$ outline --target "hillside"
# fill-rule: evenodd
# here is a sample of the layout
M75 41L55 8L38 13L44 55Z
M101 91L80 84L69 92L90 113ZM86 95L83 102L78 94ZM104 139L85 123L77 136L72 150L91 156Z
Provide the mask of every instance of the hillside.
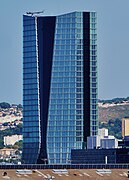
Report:
M100 100L98 104L99 110L99 128L106 128L110 131L109 132L110 135L114 135L116 138L121 139L122 137L121 133L122 131L122 118L127 117L129 117L129 100L127 98L125 99L116 98L112 100L101 101Z
M107 122L111 119L115 119L117 118L122 119L124 117L129 117L129 97L125 98L115 98L111 100L99 100L98 106L99 108L99 122ZM0 103L0 125L2 125L4 123L8 123L8 122L13 124L13 122L17 122L18 125L19 121L21 124L22 116L22 106L20 105L11 105L7 103L3 102L5 103Z
M124 117L129 117L129 103L127 104L123 103L121 104L117 104L113 106L109 106L105 107L105 105L101 105L101 107L99 104L99 122L107 122L111 119L115 119L117 118L122 119Z

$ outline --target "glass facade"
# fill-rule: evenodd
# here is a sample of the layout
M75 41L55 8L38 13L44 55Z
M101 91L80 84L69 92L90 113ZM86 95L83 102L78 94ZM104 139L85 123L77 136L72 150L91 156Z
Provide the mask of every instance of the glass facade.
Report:
M68 163L70 160L70 155L71 149L78 148L82 148L83 134L83 74L83 13L77 13L79 12L58 16L56 19L56 27L55 34L54 49L52 69L51 88L50 92L49 111L47 133L47 144L48 158L50 163Z
M38 52L37 45L37 34L36 36L37 31L36 22L36 18L28 16L23 16L23 67L23 116L23 162L30 163L36 163L37 161L39 151L40 147L40 121L39 110L40 112L39 102L38 77L38 61L37 57Z
M86 137L92 135L96 135L98 127L97 90L97 49L96 16L96 12L74 12L54 17L55 20L49 17L24 16L23 23L24 27L23 56L23 104L24 108L23 119L23 159L27 163L35 163L40 162L40 159L47 159L48 164L63 164L70 163L71 159L71 149L83 149L86 142ZM42 155L45 147L46 155ZM53 33L55 37L51 37ZM35 146L34 150L31 149Z

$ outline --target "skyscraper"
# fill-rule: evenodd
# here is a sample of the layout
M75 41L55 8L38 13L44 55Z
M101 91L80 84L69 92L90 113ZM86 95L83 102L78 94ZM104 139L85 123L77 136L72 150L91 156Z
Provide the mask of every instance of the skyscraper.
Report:
M24 109L23 114L23 156L22 158L24 163L59 163L69 163L70 159L71 149L81 149L86 147L87 136L93 135L97 135L98 125L97 92L97 48L96 17L96 12L73 12L67 14L56 16L44 16L24 15L23 18L23 105Z

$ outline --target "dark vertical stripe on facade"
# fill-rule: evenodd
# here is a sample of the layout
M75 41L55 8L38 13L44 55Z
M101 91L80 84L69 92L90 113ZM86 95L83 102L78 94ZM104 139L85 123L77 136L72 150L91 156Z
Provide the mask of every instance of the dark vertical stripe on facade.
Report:
M51 77L52 63L53 53L54 39L55 27L55 23L56 17L39 17L37 21L38 33L38 47L39 65L39 80L40 106L40 110L41 128L41 147L39 156L38 161L39 164L44 163L44 159L47 159L47 151L46 142L47 128L48 112L49 104L50 86Z
M84 105L84 127L83 125L84 129L84 142L88 141L87 140L87 136L90 136L90 13L88 12L83 12L83 58L84 56L83 63L83 67L84 83L84 99L83 97L84 103L83 101Z

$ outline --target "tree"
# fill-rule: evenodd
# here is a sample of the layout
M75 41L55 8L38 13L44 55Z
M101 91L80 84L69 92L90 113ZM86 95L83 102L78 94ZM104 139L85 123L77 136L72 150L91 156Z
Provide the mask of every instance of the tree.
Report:
M22 109L23 108L21 104L18 104L17 107L18 108Z
M21 150L23 145L23 141L21 140L17 142L14 144L14 147L17 147L17 149Z
M11 107L9 103L3 102L1 104L0 102L0 107L4 109L9 108Z
M99 124L99 128L107 128L109 132L109 135L112 135L117 138L120 139L122 138L121 132L122 124L121 120L118 118L114 119L111 119L107 122L109 123L101 123Z
M4 146L4 143L2 138L0 138L0 148L1 150Z

